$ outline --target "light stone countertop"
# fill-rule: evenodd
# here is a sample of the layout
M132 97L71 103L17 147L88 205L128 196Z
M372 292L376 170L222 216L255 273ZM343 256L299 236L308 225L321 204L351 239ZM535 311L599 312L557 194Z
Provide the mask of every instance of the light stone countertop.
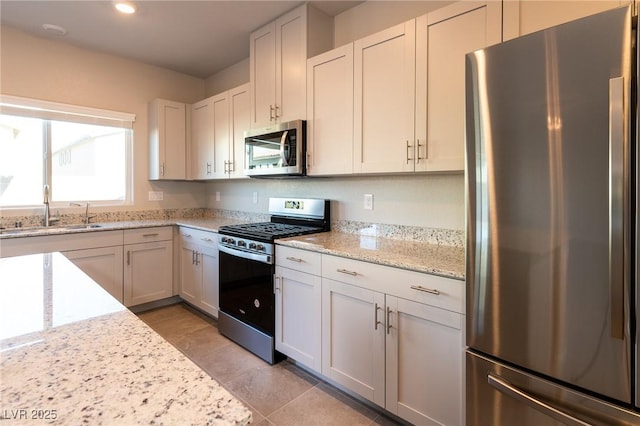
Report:
M438 245L417 241L410 241L355 234L334 232L321 233L275 240L277 244L312 251L328 254L394 267L432 274L454 279L465 280L465 255L464 248L453 246Z
M246 425L252 420L252 412L208 375L118 302L60 253L0 258L0 400L0 419L10 419L10 424L151 424Z
M25 228L18 229L14 228L0 231L0 239L6 239L37 236L106 231L152 227L167 226L185 226L203 230L217 232L220 226L235 224L246 223L246 220L242 220L220 217L213 218L187 218L160 220L138 220L111 222L92 223L90 227L79 225L62 225L60 226Z

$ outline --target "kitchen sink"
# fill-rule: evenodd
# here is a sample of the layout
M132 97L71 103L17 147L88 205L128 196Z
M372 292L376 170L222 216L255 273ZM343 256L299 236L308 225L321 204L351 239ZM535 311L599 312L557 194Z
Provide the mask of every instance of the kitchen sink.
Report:
M68 225L48 227L30 227L18 228L0 229L0 235L19 234L27 234L25 233L34 234L61 233L68 230L91 229L95 229L103 227L99 224L80 224L76 225Z

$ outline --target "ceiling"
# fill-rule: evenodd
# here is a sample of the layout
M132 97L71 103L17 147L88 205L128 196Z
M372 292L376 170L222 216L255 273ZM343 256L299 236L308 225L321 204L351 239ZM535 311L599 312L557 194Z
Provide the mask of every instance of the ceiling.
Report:
M249 57L249 36L252 31L272 21L284 13L305 2L290 0L285 1L213 0L187 1L139 0L134 3L139 7L135 15L124 15L115 11L112 1L60 1L0 0L0 21L2 25L14 27L37 36L53 39L85 48L125 57L201 78L206 78L244 59ZM329 16L335 16L363 1L309 1ZM63 27L67 32L65 36L43 29L44 23Z

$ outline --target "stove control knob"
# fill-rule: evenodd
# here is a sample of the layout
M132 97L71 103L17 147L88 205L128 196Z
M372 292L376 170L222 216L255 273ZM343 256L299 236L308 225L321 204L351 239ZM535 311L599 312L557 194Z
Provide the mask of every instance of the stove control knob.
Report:
M257 247L256 243L252 242L250 242L248 247L250 248L248 249L256 249Z
M231 245L235 245L235 240L232 238L227 238L226 242Z
M237 246L240 247L246 247L246 242L244 240L240 240L237 242Z
M263 244L257 244L256 249L262 251L266 250L265 249L265 248Z

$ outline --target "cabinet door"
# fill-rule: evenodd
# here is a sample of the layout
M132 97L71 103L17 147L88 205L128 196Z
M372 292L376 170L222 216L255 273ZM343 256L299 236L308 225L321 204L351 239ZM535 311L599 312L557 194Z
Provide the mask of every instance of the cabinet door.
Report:
M218 317L219 301L219 274L218 276L219 265L218 250L202 246L197 256L198 265L201 271L201 278L200 297L197 305L202 309L216 318Z
M108 292L121 303L123 302L123 246L67 251L62 253L84 272L103 287Z
M386 409L413 424L445 425L461 425L463 405L463 356L464 352L463 323L463 316L454 312L387 295L386 300L391 328L386 340Z
M384 408L385 400L385 303L383 294L363 288L323 278L322 283L322 374Z
M214 145L213 98L206 99L191 105L191 115L190 119L191 131L191 179L207 179L212 177L214 154Z
M460 2L420 17L417 21L417 58L416 139L416 150L415 154L417 171L464 171L465 105L465 54L501 42L501 2Z
M601 0L581 1L561 0L547 1L525 0L504 1L504 41L528 34L554 26L624 5L632 4L630 0Z
M212 177L217 178L226 178L226 168L230 153L229 148L230 144L229 131L230 120L229 115L229 104L228 91L222 94L214 96L212 101L213 111L213 129L214 151L214 165L212 173Z
M413 171L414 111L415 87L415 19L354 42L354 172L392 172Z
M180 276L179 295L186 301L195 305L198 301L200 295L201 279L201 269L197 262L197 245L183 242L180 248Z
M276 29L275 22L273 22L252 33L250 37L250 63L251 107L250 116L252 128L266 126L272 123L274 119L274 114L276 94Z
M331 175L353 173L353 44L349 44L309 59L307 65L307 106L308 120L307 125L308 175Z
M172 264L173 258L171 241L154 242L126 245L124 246L126 261L124 277L124 301L126 306L132 306L173 296L172 286L173 270Z
M307 6L303 5L277 19L275 24L276 38L276 69L275 73L276 79L275 117L277 121L282 122L300 119L306 119L306 77L307 47Z
M321 360L321 277L277 266L276 270L275 295L275 306L276 314L275 345L277 350L320 373L322 367Z
M186 179L186 104L160 99L156 99L150 103L149 144L149 179Z
M229 156L227 170L230 178L249 178L244 173L244 132L251 128L250 109L250 84L245 84L229 91L230 125L230 141Z

